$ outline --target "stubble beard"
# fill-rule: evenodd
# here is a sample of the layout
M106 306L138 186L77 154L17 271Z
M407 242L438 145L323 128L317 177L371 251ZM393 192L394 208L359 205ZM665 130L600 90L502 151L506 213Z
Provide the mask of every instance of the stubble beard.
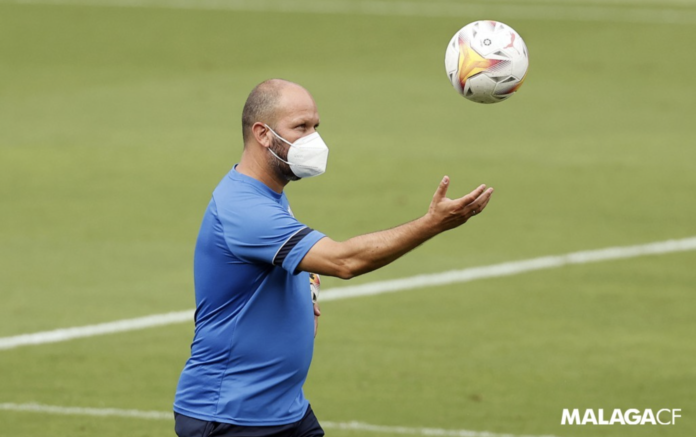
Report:
M285 182L296 181L301 179L293 173L289 165L279 159L271 153L269 153L269 166L277 178ZM288 161L287 157L289 148L284 142L276 138L273 138L270 146L270 150L283 160Z

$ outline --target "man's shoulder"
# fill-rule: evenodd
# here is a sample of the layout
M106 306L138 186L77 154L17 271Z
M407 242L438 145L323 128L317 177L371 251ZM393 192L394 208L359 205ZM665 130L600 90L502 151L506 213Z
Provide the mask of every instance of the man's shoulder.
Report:
M262 189L242 179L234 178L232 172L224 176L213 192L213 197L217 203L226 203L233 200L237 202L272 203L273 199L266 194Z
M255 221L259 224L276 218L280 215L290 214L288 211L289 207L284 195L275 196L258 186L243 179L233 178L227 174L220 182L214 191L212 197L212 203L218 216L225 217L235 222L240 221Z

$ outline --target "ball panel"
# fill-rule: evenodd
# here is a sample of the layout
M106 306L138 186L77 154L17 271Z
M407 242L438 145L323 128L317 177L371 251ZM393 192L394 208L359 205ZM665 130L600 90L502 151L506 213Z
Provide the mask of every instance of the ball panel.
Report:
M445 57L445 65L448 78L457 92L470 100L481 103L495 103L509 98L523 84L529 64L526 45L518 33L503 23L492 21L477 21L464 26L451 39L447 47Z

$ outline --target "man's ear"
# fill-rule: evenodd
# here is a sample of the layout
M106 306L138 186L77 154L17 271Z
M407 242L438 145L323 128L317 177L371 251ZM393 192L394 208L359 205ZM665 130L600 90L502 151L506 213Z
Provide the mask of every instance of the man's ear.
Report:
M269 128L263 123L259 122L255 122L252 126L251 130L254 137L257 143L258 143L264 147L269 148L271 144L271 140L268 135L270 132Z

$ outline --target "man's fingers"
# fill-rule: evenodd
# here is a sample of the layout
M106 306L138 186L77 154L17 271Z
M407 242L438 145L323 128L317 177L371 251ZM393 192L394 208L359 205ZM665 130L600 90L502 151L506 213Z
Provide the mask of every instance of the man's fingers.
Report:
M480 214L485 208L489 201L491 197L494 190L490 188L487 190L473 202L469 204L467 209L471 212L471 216Z
M443 199L445 198L449 184L449 178L448 176L444 176L444 177L440 183L433 197L433 202L437 203Z
M319 317L321 314L319 306L319 304L315 302L313 306L314 312L314 337L316 337L318 329Z
M486 196L482 206L482 208L485 208L490 200L492 196L494 190L491 188L489 191L488 195Z
M457 204L457 208L463 208L473 202L481 196L484 192L486 185L482 184L474 190L461 198L456 200Z

